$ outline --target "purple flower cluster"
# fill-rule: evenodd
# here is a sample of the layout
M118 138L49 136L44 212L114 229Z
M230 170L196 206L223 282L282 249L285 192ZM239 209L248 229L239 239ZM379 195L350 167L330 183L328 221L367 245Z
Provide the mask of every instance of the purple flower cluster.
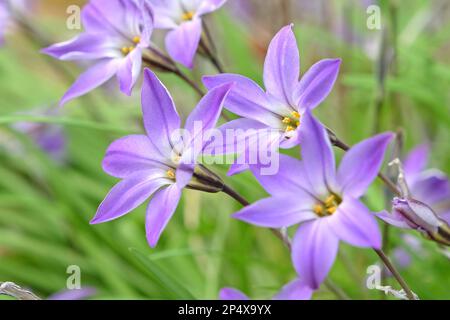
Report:
M203 77L203 82L209 91L187 118L182 130L181 121L169 92L152 71L145 69L141 97L143 122L145 134L127 136L115 141L108 147L103 162L103 171L122 180L114 186L100 205L91 223L101 223L121 217L151 198L147 208L145 228L149 246L154 247L175 212L184 188L210 192L230 191L222 180L197 160L210 142L204 132L215 128L223 107L241 117L226 123L218 129L222 132L229 129L251 129L257 133L276 132L275 139L267 141L279 158L279 170L273 175L261 174L262 163L235 162L229 173L235 173L248 169L271 196L244 207L232 217L258 226L284 230L292 226L298 227L291 242L286 233L297 278L285 286L273 299L308 299L326 278L336 258L340 240L357 247L381 249L382 240L375 216L361 199L380 171L386 150L394 135L389 132L378 134L355 145L348 150L337 169L328 129L312 115L312 110L324 101L331 91L337 78L341 63L341 59L326 59L319 61L300 77L300 55L291 24L281 29L270 42L264 65L264 90L252 80L237 74L221 74ZM172 60L191 68L202 37L202 17L220 8L226 0L92 0L82 9L85 32L71 40L45 48L44 52L61 60L90 61L93 65L82 74L60 101L64 103L99 86L114 76L118 79L121 91L130 95L146 59L156 49L150 38L154 29L169 29L165 41L166 49ZM438 172L423 173L425 150L419 149L412 153L405 162L406 179L415 198L427 203L444 218L450 215L445 205L449 197L449 181ZM301 144L301 160L277 153L279 148L291 148ZM226 288L221 293L222 299L248 299L244 294L234 289ZM261 145L251 144L240 150L240 157L256 151ZM412 205L397 198L395 205ZM220 141L220 145L235 144L234 141ZM441 193L434 192L437 187Z

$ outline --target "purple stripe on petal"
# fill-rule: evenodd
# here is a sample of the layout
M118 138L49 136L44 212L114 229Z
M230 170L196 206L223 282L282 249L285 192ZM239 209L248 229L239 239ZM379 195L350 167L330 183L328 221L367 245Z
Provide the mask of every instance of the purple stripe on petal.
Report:
M168 33L165 40L166 48L170 56L176 61L189 68L193 68L194 58L200 41L201 35L202 27L200 19L197 18L190 21L184 22L176 28Z
M233 215L233 218L235 218L257 226L275 228L288 227L301 222L316 219L317 216L311 209L316 201L304 191L297 190L296 192L285 196L265 198L245 207Z
M348 194L355 198L358 198L364 194L368 187L376 177L379 171L383 161L386 149L388 145L394 136L395 135L389 132L377 135L361 142L352 147L344 156L338 170L338 182L344 194Z
M302 77L296 89L295 96L295 101L301 111L308 109L312 109L319 105L330 93L336 80L338 74L341 61L340 59L324 59L313 65Z
M360 201L347 196L339 206L336 212L332 216L325 218L329 220L329 224L335 234L342 240L354 246L363 247L371 247L377 249L381 249L381 234L378 225L374 216Z
M166 178L166 172L160 169L147 171L139 172L122 180L113 187L100 205L95 216L90 223L94 224L106 222L115 219L128 213L140 205L152 195L157 190L163 186L168 184L171 182Z
M300 70L300 59L296 40L292 29L293 25L288 25L281 29L275 36L270 43L264 65L264 82L267 92L273 95L288 105L292 106L296 106L293 95L294 90L298 82Z
M330 227L326 218L322 218L309 222L303 223L298 229L292 244L292 259L295 268L300 277L304 280L306 285L316 290L324 280L329 272L335 260L339 244L339 239L333 232Z
M166 188L159 190L152 198L147 208L146 219L146 234L148 243L151 247L155 247L161 235L175 211L180 200L181 194L180 188L175 184L174 184Z
M166 88L152 71L145 69L144 74L144 81L142 87L142 93L141 100L144 126L149 138L162 153L169 156L171 154L172 150L171 136L175 130L180 129L180 119L171 96Z
M308 179L316 195L320 196L327 195L329 187L335 184L335 160L327 133L321 123L312 116L309 110L304 113L300 133L300 138L302 142L301 152L304 168L304 172Z
M245 294L238 290L233 288L224 288L220 290L219 297L220 300L249 300L248 296L245 295Z

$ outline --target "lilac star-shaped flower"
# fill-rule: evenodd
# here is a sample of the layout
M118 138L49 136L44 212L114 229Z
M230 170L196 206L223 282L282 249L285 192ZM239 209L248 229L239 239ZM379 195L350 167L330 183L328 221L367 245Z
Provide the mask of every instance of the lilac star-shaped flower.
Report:
M180 119L172 99L167 90L154 73L147 69L144 73L144 81L142 91L142 107L143 119L146 135L130 135L115 141L108 147L103 163L103 170L112 176L123 179L114 186L99 207L96 214L91 223L100 223L115 219L133 210L153 195L148 205L146 220L146 232L149 245L153 247L157 244L159 238L173 214L180 200L182 189L186 187L213 192L221 191L220 181L215 181L213 176L203 173L195 161L202 150L202 145L205 139L204 134L215 126L221 112L224 99L231 87L231 83L216 88L203 97L187 119L184 128L190 135L182 135L180 131ZM207 190L214 187L218 190ZM200 128L195 127L199 124Z
M233 216L236 218L262 227L279 228L300 224L292 243L292 257L293 263L301 279L313 289L317 289L328 273L336 257L340 240L359 247L369 247L379 249L381 245L381 237L375 217L359 199L377 175L381 166L387 146L393 137L393 133L383 133L363 141L352 147L345 155L337 171L335 167L335 160L330 142L323 126L306 110L303 117L303 129L300 133L303 142L301 150L302 161L280 154L280 171L275 175L260 175L259 170L252 168L253 173L261 184L271 196L244 208Z
M160 29L166 29L170 30L165 39L166 48L170 56L176 61L189 68L193 68L193 61L200 42L202 31L202 17L220 8L227 0L148 0L153 9L155 14L155 28Z
M60 103L63 104L98 87L116 75L122 92L129 95L141 72L143 50L149 46L153 23L152 11L144 6L144 0L92 0L82 9L82 23L86 31L71 40L53 45L41 51L60 60L87 61L93 63L75 82L62 98Z

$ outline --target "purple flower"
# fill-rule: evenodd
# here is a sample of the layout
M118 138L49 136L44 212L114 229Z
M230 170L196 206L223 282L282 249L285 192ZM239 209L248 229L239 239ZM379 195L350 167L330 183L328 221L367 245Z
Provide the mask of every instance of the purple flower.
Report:
M165 43L167 51L174 60L189 68L193 68L193 63L194 57L200 42L202 30L202 16L210 13L220 8L227 0L148 0L155 14L155 28L162 29L168 29L170 30L165 39Z
M221 185L211 173L202 171L202 167L195 164L195 160L201 151L204 140L198 129L204 132L214 127L221 112L223 102L231 86L230 84L218 87L205 95L187 119L185 125L185 131L191 134L188 140L185 135L179 134L180 126L180 119L172 99L167 90L151 70L146 69L144 73L144 81L142 91L142 105L143 119L146 135L130 135L117 140L110 145L106 152L103 164L103 170L112 176L123 179L115 185L100 205L91 223L95 224L115 219L133 210L153 195L147 209L146 224L146 232L149 245L154 247L174 212L180 199L182 189L186 187L213 192L221 191Z
M318 106L329 94L337 77L341 61L340 59L325 59L318 62L314 65L303 75L299 82L300 64L299 53L295 36L292 30L292 25L288 25L280 30L270 43L264 65L264 76L265 92L252 80L238 74L224 74L203 77L204 84L209 89L221 84L232 82L237 83L228 97L225 105L229 110L244 118L231 121L222 127L223 130L235 128L246 129L268 130L278 133L280 148L291 148L300 142L300 133L303 129L302 117L306 110L311 110ZM247 168L231 168L234 172Z
M325 128L307 110L304 114L302 126L305 128L300 133L303 142L301 150L302 162L284 155L280 155L280 171L276 176L260 175L258 170L251 168L257 179L271 196L242 209L233 216L236 218L260 226L274 228L286 227L301 223L293 240L292 249L292 260L298 274L311 288L317 289L328 273L336 257L340 240L359 247L370 247L379 249L381 245L381 238L377 223L373 215L359 199L365 192L378 173L382 163L386 149L393 136L393 133L383 133L363 141L354 146L345 154L338 170L335 169L335 160Z
M51 296L46 299L48 300L83 300L88 298L96 294L96 290L95 289L90 287L86 287L86 288L77 289L65 290L52 295Z
M273 297L274 300L310 300L313 290L302 281L298 279L292 281L283 287L280 292ZM248 296L236 289L232 288L222 288L219 294L219 299L224 300L249 300Z
M0 0L0 46L3 46L4 44L4 38L5 32L9 22L10 16L6 1Z
M43 50L44 53L61 60L90 61L94 64L81 75L61 99L61 104L64 104L70 100L85 94L101 85L111 78L116 75L122 92L129 95L141 72L143 50L149 46L153 18L150 10L144 9L143 0L92 0L82 9L82 19L85 32L71 40L53 45Z

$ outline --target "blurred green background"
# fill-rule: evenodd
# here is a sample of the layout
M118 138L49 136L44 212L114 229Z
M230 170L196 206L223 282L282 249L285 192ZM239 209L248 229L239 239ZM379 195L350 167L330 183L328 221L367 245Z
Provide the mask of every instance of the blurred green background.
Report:
M144 221L145 205L120 219L100 225L88 225L99 203L116 181L101 170L101 160L109 143L124 135L142 131L138 84L131 98L120 94L115 81L59 109L57 116L35 115L55 106L82 68L74 64L56 61L38 52L46 44L36 37L30 37L16 26L9 30L5 46L0 49L0 281L13 281L44 297L66 288L68 265L79 265L82 285L97 288L96 298L129 299L216 299L221 287L230 286L238 288L253 298L269 298L295 276L287 250L268 230L251 226L229 218L240 206L222 194L209 194L185 190L179 207L156 248L149 248L145 239ZM270 38L285 24L294 21L304 73L318 59L339 57L344 60L333 92L314 114L348 143L355 143L378 131L391 130L402 132L403 140L402 155L419 143L430 142L432 147L431 165L449 174L450 168L449 136L450 120L450 2L421 0L399 1L380 1L382 30L369 30L366 24L369 1L249 0L229 0L225 7L207 18L226 71L246 75L261 83L263 58ZM450 299L449 260L437 246L412 233L420 242L421 250L408 246L403 237L406 232L390 229L389 252L402 248L410 254L412 262L400 270L413 290L423 299ZM380 299L383 293L365 288L366 268L378 262L374 252L343 245L329 277L353 299ZM81 1L42 1L29 16L29 21L50 43L65 40L79 32L66 30L67 6ZM29 134L16 129L16 124L24 121L61 126L66 137L67 154L64 162L55 161L39 148ZM197 102L197 95L173 75L159 74L173 96L180 113L185 117ZM252 201L264 197L265 193L249 173L226 178L226 167L215 167L225 180ZM376 182L365 199L371 209L379 210L386 206L382 184ZM216 73L209 63L200 57L192 74L199 82L201 75ZM335 295L324 286L313 295L317 299L335 299ZM399 288L391 278L386 283ZM296 148L290 154L299 155Z

